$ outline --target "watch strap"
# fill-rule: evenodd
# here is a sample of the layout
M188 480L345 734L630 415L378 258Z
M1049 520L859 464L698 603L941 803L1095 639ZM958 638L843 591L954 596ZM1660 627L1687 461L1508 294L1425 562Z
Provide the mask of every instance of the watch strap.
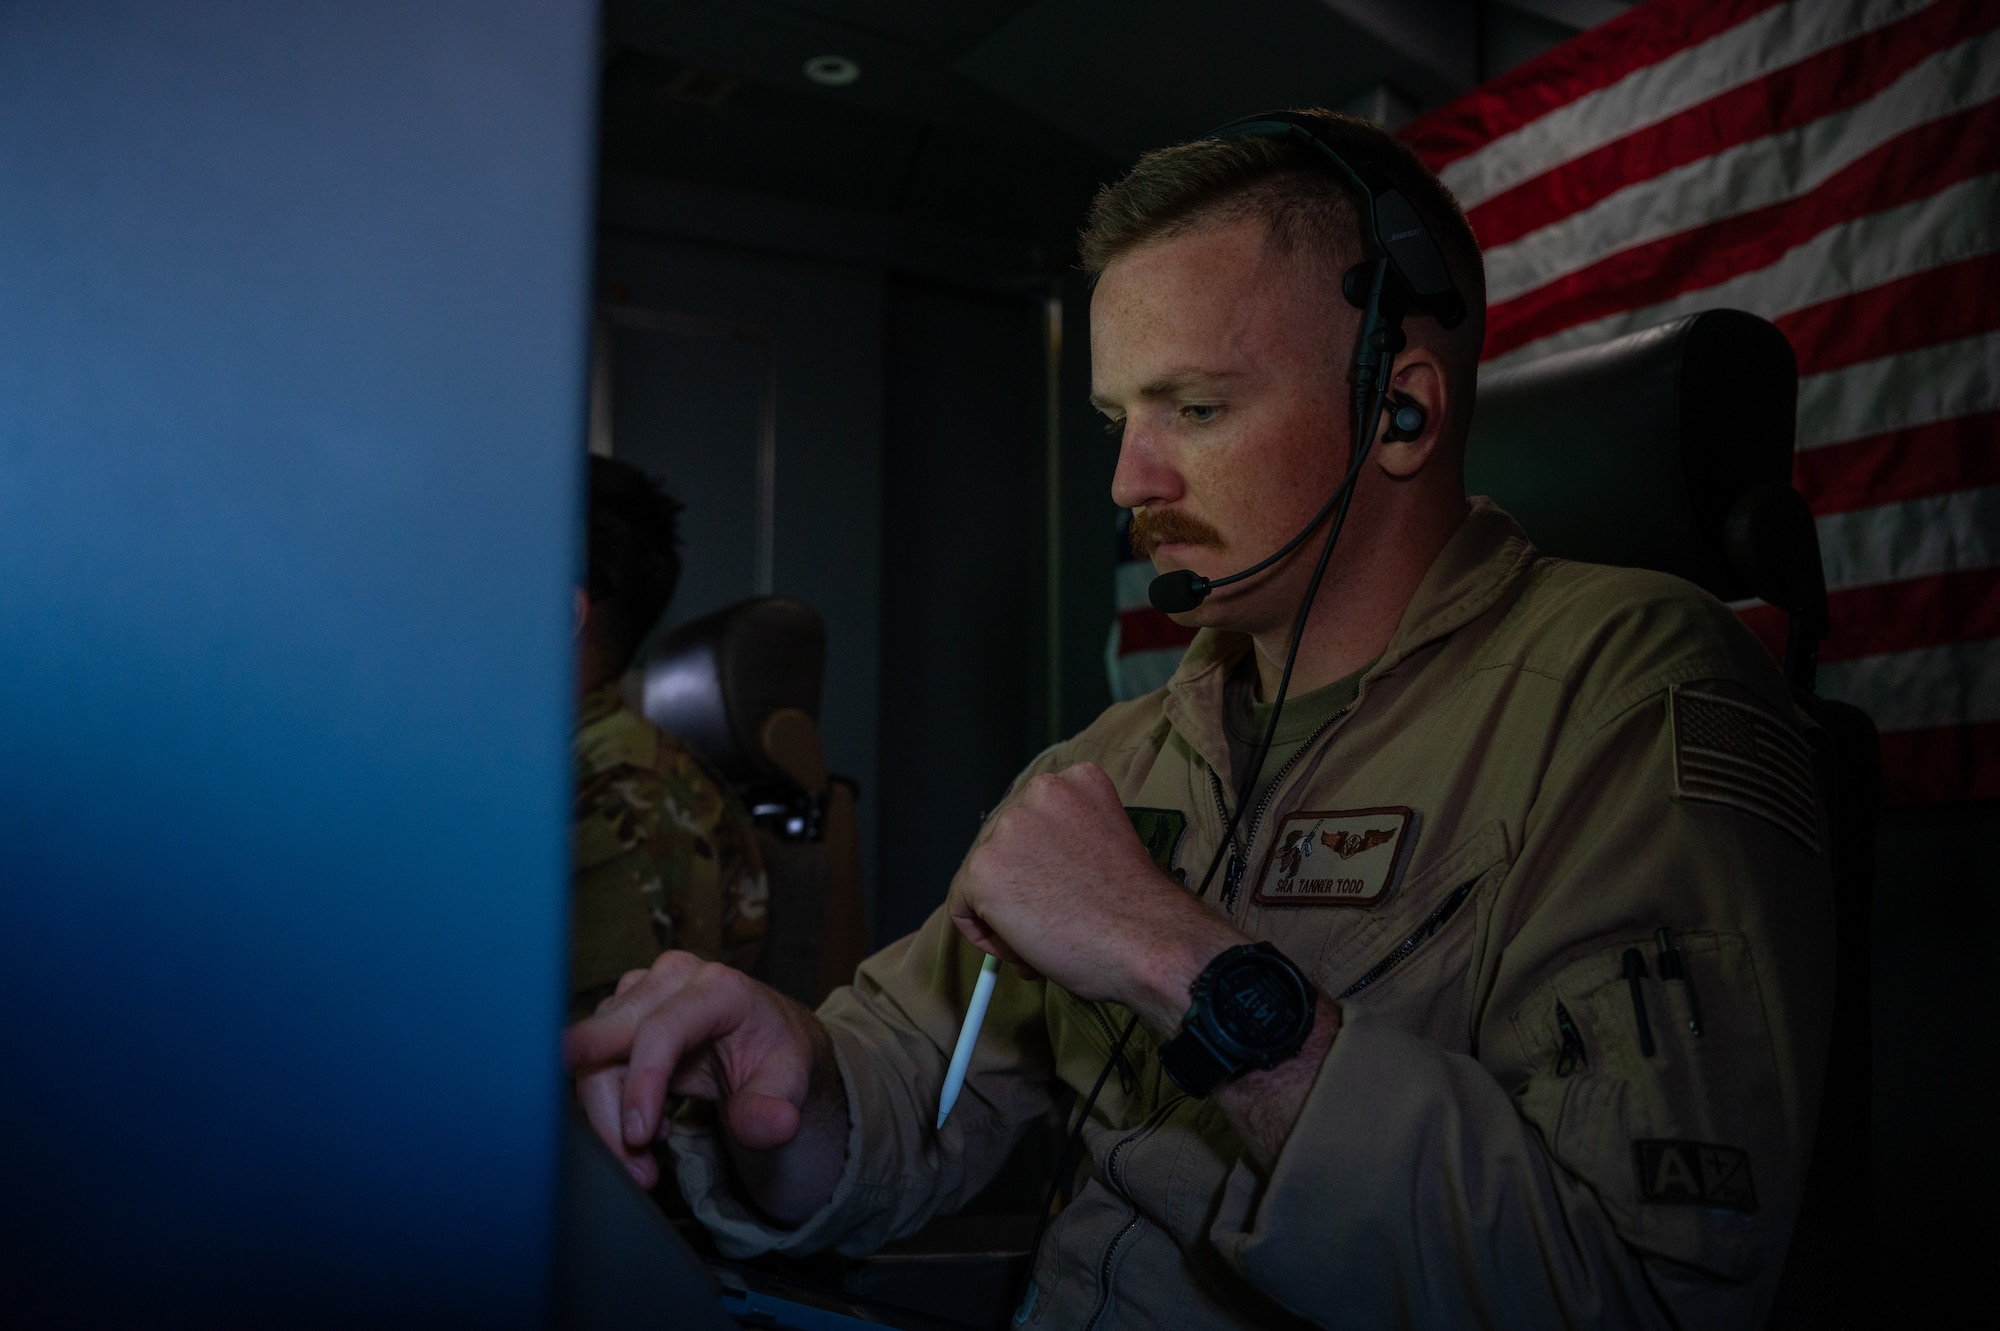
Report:
M1191 1097L1205 1098L1222 1082L1251 1068L1270 1067L1297 1052L1313 1027L1317 989L1294 963L1267 940L1229 948L1210 961L1192 987L1192 1002L1184 1017L1181 1031L1160 1046L1161 1065L1172 1081ZM1250 1051L1232 1055L1230 1044L1215 1028L1213 984L1222 967L1245 954L1260 954L1290 973L1300 988L1305 1007L1293 1036L1282 1047L1261 1055Z
M1160 1059L1163 1071L1183 1092L1197 1099L1205 1098L1223 1081L1237 1070L1212 1049L1200 1036L1193 1023L1187 1022L1180 1033L1167 1040L1160 1048Z

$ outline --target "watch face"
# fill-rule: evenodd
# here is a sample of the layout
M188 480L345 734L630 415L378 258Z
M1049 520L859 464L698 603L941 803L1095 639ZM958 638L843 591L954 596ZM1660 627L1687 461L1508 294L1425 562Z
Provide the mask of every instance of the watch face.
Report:
M1281 1047L1297 1029L1303 1015L1302 998L1297 982L1282 962L1252 953L1232 960L1214 979L1213 1019L1223 1036L1255 1052Z

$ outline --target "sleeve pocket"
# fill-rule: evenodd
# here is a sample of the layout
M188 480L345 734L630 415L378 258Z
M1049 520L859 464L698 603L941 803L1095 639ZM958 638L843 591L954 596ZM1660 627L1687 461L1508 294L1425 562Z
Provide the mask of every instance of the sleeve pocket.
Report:
M1513 1015L1513 1025L1535 1066L1516 1100L1563 1168L1592 1187L1622 1235L1634 1246L1726 1279L1749 1279L1775 1257L1790 1226L1804 1145L1789 1141L1775 1055L1753 955L1743 934L1690 933L1677 936L1688 978L1663 981L1650 937L1615 943L1562 969ZM1635 1004L1630 951L1644 967ZM1690 988L1699 1007L1701 1035L1691 1029Z

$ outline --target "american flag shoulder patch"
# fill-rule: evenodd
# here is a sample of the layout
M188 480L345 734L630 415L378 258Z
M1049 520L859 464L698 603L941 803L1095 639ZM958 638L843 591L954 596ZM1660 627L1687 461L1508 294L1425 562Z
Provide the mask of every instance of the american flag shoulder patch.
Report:
M1675 798L1719 804L1743 811L1779 827L1817 855L1820 849L1814 759L1805 736L1761 707L1683 684L1669 690L1669 708L1674 741Z

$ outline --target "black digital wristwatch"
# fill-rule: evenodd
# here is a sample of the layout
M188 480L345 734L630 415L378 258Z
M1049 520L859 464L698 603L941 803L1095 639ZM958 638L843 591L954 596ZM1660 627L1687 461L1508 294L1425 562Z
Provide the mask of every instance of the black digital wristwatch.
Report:
M1205 1098L1220 1083L1249 1069L1270 1069L1297 1053L1313 1030L1318 992L1301 970L1269 942L1259 942L1229 948L1212 960L1195 981L1181 1031L1160 1047L1161 1065L1175 1084L1192 1097Z

